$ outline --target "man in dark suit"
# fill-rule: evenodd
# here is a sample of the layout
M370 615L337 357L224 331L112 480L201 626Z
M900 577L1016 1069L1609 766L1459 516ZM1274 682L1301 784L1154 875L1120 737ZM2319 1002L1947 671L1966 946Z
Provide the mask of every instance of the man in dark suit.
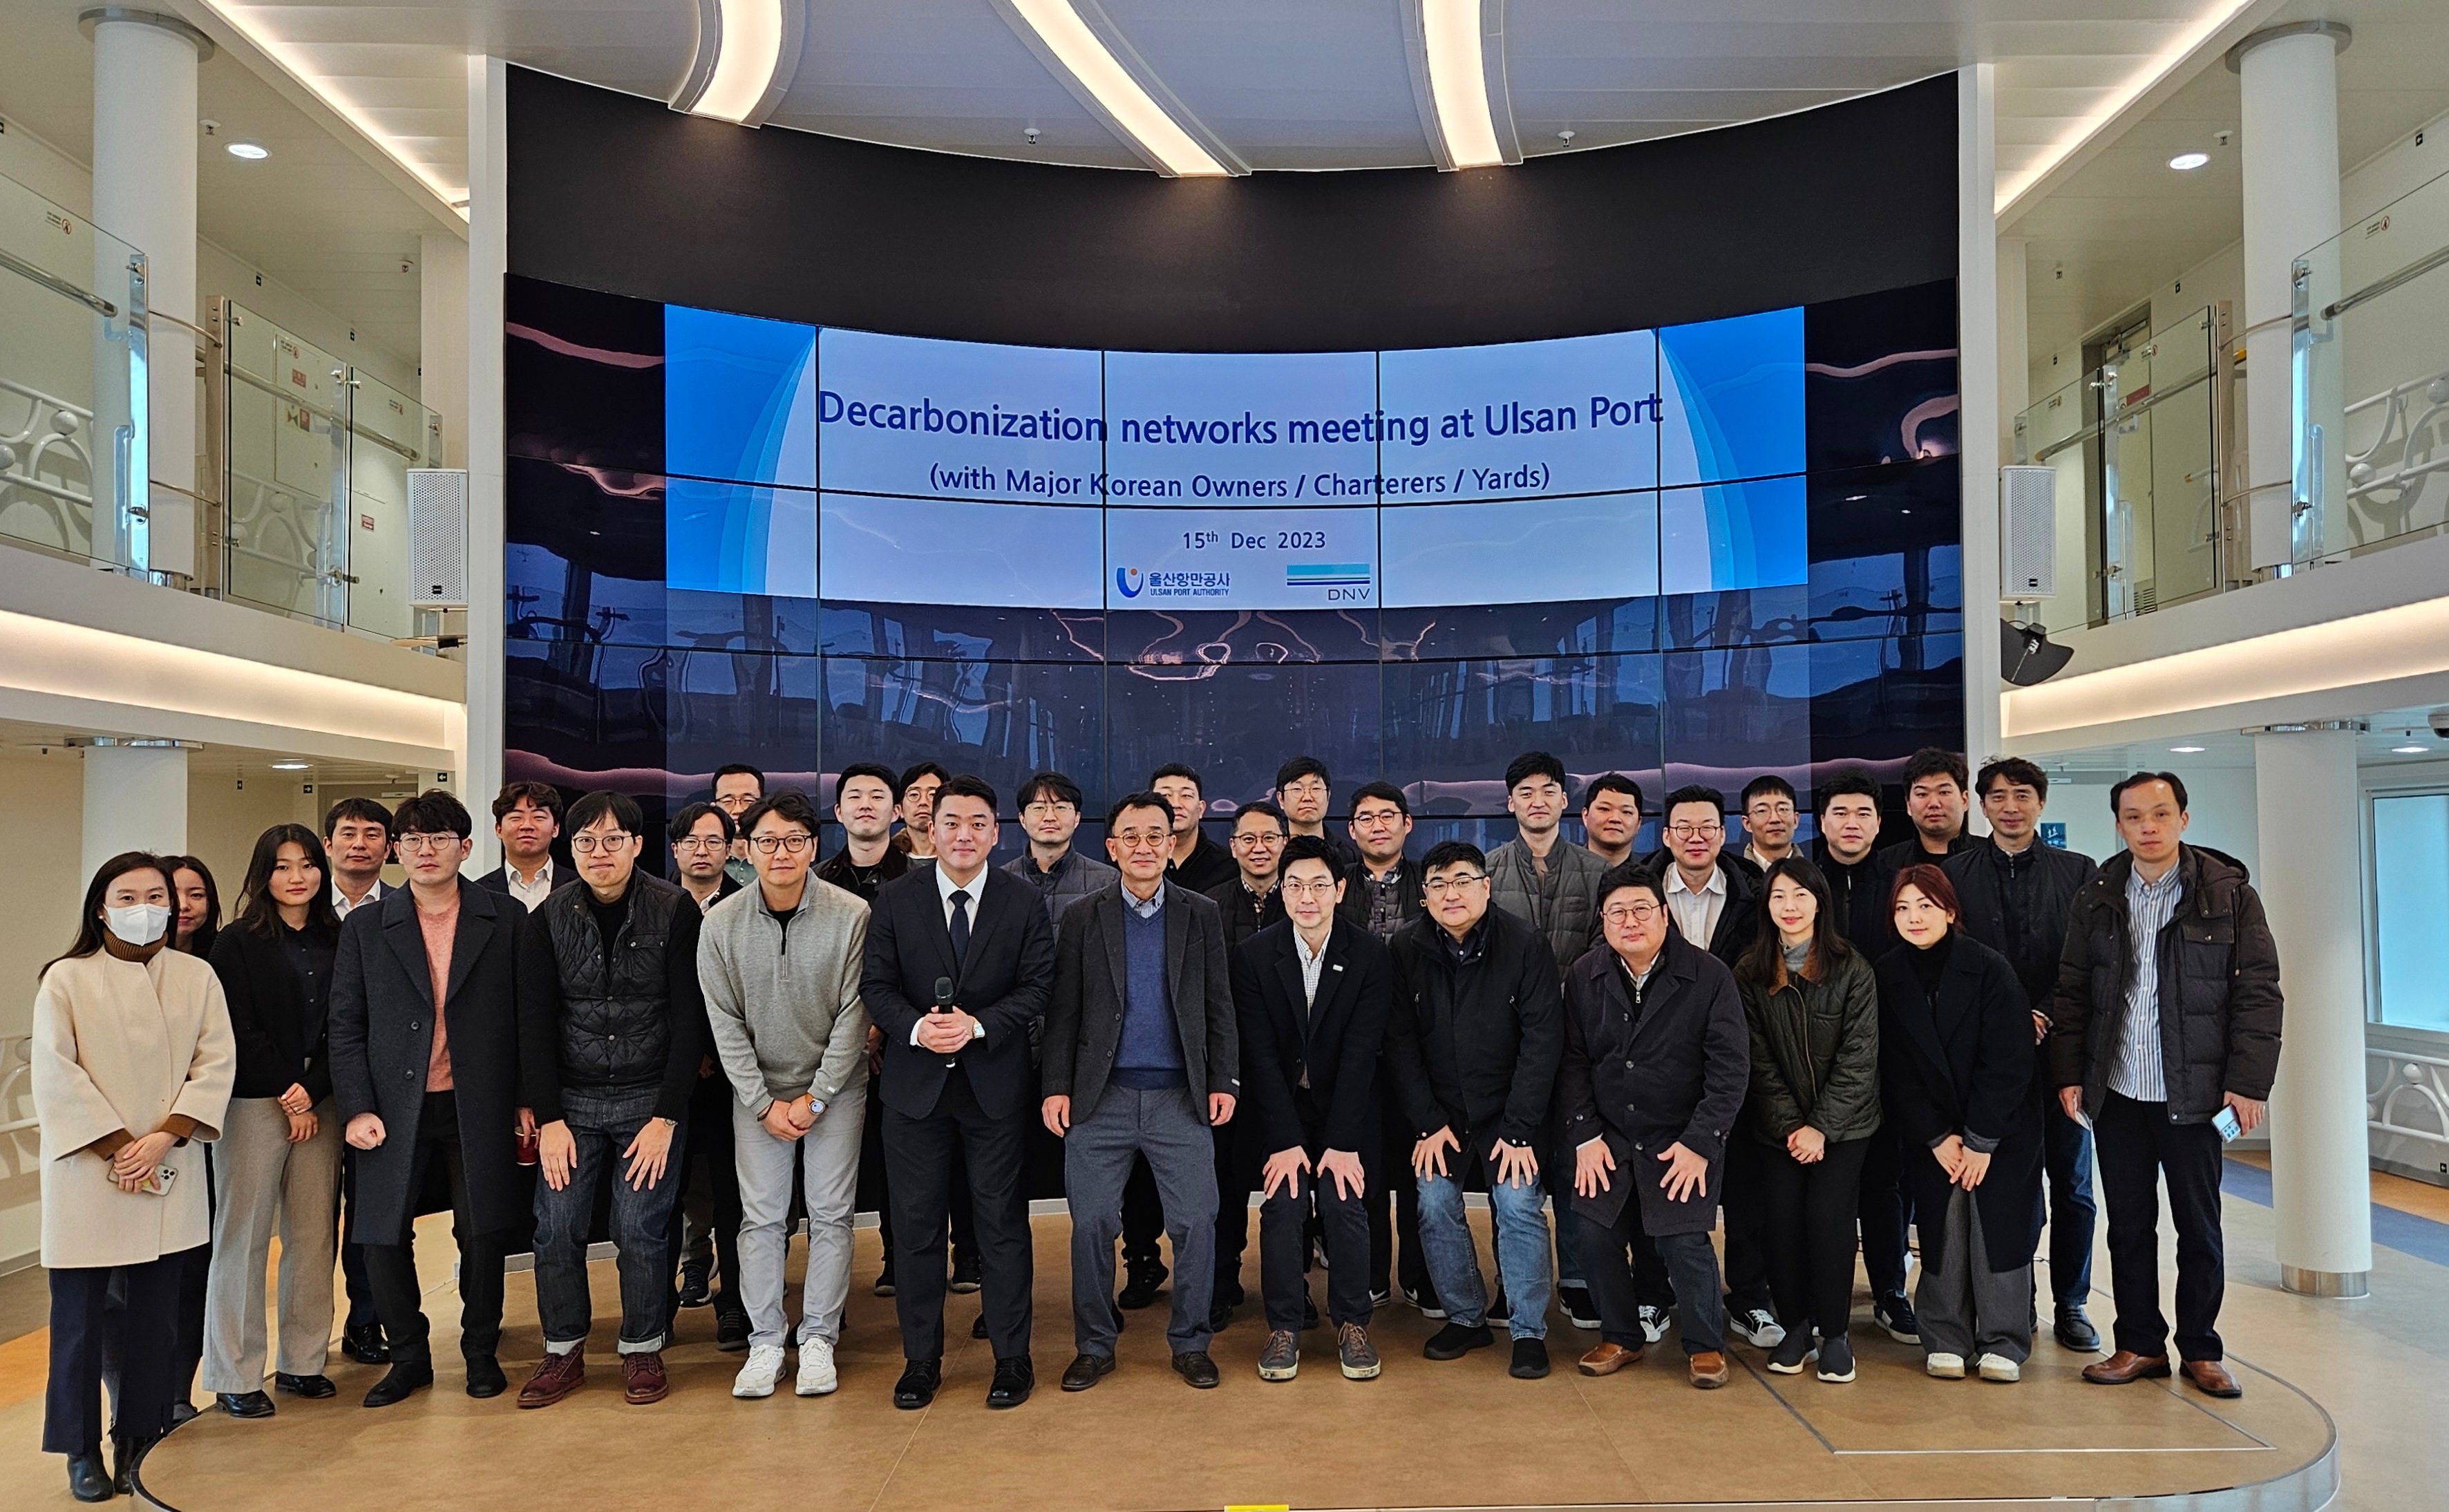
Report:
M1071 1264L1076 1356L1062 1377L1065 1391L1086 1390L1112 1370L1119 1316L1113 1298L1114 1248L1122 1231L1123 1191L1135 1156L1144 1156L1153 1175L1177 1263L1168 1341L1175 1371L1193 1386L1213 1387L1220 1377L1207 1352L1216 1195L1212 1129L1229 1122L1239 1096L1239 1042L1221 914L1207 899L1165 880L1175 818L1168 803L1152 791L1119 799L1108 818L1107 847L1120 873L1115 884L1069 909L1059 928L1055 984L1045 1025L1043 1118L1049 1130L1065 1140L1065 1172L1072 1227Z
M1340 1369L1348 1380L1374 1379L1381 1365L1366 1330L1372 1315L1368 1185L1361 1151L1381 1133L1375 1076L1392 994L1392 957L1372 934L1338 912L1348 884L1336 873L1334 853L1316 837L1302 837L1288 845L1283 882L1288 919L1252 937L1233 956L1234 995L1242 1021L1245 1142L1263 1153L1262 1276L1269 1331L1257 1369L1264 1381L1291 1380L1299 1368L1299 1337L1308 1308L1308 1223L1314 1207L1324 1237L1328 1270L1328 1319L1336 1327Z
M1665 886L1651 871L1627 864L1610 870L1600 884L1603 942L1575 962L1566 981L1565 1046L1557 1081L1557 1110L1566 1144L1574 1149L1573 1199L1585 1219L1585 1268L1602 1313L1602 1342L1578 1363L1583 1375L1608 1375L1639 1359L1645 1341L1625 1252L1636 1233L1649 1235L1674 1274L1679 1330L1692 1385L1710 1389L1727 1383L1717 1266L1708 1236L1722 1194L1729 1135L1746 1095L1749 1070L1748 1032L1734 978L1721 961L1689 944L1673 925Z
M994 789L966 775L948 780L935 791L929 837L936 862L880 888L871 916L860 994L881 1034L883 1132L897 1246L897 1307L907 1365L894 1390L897 1408L923 1409L941 1385L946 1228L954 1161L966 1156L982 1267L984 1309L996 1363L987 1405L1012 1407L1027 1400L1035 1381L1029 1354L1033 1269L1023 1172L1024 1140L1034 1105L1031 1039L1045 1012L1053 974L1054 936L1042 903L1030 885L987 864L998 831Z
M549 783L516 782L506 784L494 799L492 809L504 858L503 863L477 880L478 885L518 901L530 913L569 878L556 868L550 850L559 834L564 804L558 789Z
M367 1406L391 1405L434 1382L428 1326L409 1237L417 1194L436 1162L446 1170L460 1252L461 1342L470 1396L492 1397L508 1386L496 1358L504 1293L504 1231L516 1226L531 1206L530 1180L517 1164L516 1142L535 1130L533 1111L517 1103L525 1065L551 1050L547 1027L520 1017L513 960L526 912L457 875L470 848L472 820L455 797L438 788L403 803L395 814L397 852L410 885L353 914L343 928L331 984L329 1042L335 1092L358 1168L352 1212L353 1236L364 1246L392 1366L364 1400Z

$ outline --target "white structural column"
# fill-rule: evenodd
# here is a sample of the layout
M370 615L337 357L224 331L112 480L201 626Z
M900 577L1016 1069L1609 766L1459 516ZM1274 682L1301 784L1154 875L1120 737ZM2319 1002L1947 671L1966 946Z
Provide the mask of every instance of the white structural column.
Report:
M2291 306L2293 259L2338 233L2340 223L2340 172L2335 57L2352 35L2340 22L2305 21L2256 30L2228 50L2227 64L2240 74L2247 410L2249 547L2254 567L2269 568L2293 560L2294 448Z
M442 442L440 454L432 466L466 468L468 433L469 262L467 242L449 232L431 232L419 238L420 321L419 400L440 416Z
M93 746L85 750L83 771L83 869L77 881L78 893L103 861L132 849L177 855L187 849L188 781L186 748L174 741L149 741Z
M1999 579L1999 527L1997 497L2000 432L1998 244L1996 213L1996 66L1984 62L1958 69L1958 253L1960 439L1962 529L1963 660L1966 697L1965 751L1976 766L1998 753L2001 735L2001 638L1996 624Z
M2367 1293L2371 1265L2370 1187L2364 1070L2365 976L2356 731L2352 727L2259 730L2255 735L2259 854L2285 862L2263 867L2254 880L2266 905L2280 960L2285 1004L2283 1048L2269 1118L2277 1256L2284 1288L2320 1296L2361 1297Z
M472 809L491 800L503 779L505 667L504 662L505 439L503 404L504 284L507 272L506 63L500 59L473 53L467 60L471 223L466 257L466 394L465 463L470 473L466 757L458 789ZM490 826L479 825L470 870L489 870L498 860L499 843Z
M199 388L196 378L197 258L198 65L213 46L196 28L177 17L113 5L82 12L79 20L90 29L94 42L93 218L98 226L143 251L147 261L149 403L150 571L192 576L198 572L195 492Z

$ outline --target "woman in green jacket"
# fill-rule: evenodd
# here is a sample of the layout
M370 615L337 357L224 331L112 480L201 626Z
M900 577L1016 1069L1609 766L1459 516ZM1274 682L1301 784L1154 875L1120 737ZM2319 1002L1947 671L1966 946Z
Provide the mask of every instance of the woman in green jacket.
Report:
M1761 1146L1755 1194L1770 1261L1771 1289L1785 1334L1767 1364L1774 1372L1798 1375L1813 1356L1813 1324L1819 1328L1818 1379L1850 1383L1856 1374L1849 1338L1858 1192L1868 1137L1880 1122L1878 989L1871 964L1842 937L1826 879L1811 862L1796 854L1770 866L1760 888L1761 923L1735 968L1750 1036L1750 1086L1740 1134Z

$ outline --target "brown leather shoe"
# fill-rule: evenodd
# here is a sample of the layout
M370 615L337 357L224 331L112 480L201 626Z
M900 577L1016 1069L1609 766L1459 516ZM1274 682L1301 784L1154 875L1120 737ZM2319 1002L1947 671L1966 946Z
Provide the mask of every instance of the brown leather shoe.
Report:
M1644 1350L1639 1347L1629 1347L1611 1342L1603 1342L1580 1357L1577 1366L1579 1373L1593 1377L1610 1375L1641 1360Z
M2217 1398L2237 1398L2244 1394L2240 1385L2219 1360L2186 1360L2180 1367L2186 1379L2206 1394Z
M2095 1384L2121 1385L2142 1379L2169 1377L2171 1373L2169 1361L2166 1355L2144 1356L2122 1348L2085 1367L2082 1372L2083 1379Z
M622 1358L625 1401L631 1405L646 1405L661 1401L668 1392L668 1384L664 1361L660 1351L625 1353Z
M1714 1389L1723 1386L1730 1381L1730 1370L1725 1354L1721 1351L1710 1350L1698 1352L1689 1356L1688 1365L1690 1382L1696 1388Z
M515 1405L521 1408L540 1408L556 1404L582 1385L585 1375L583 1348L574 1348L566 1353L548 1353L528 1381L520 1388Z

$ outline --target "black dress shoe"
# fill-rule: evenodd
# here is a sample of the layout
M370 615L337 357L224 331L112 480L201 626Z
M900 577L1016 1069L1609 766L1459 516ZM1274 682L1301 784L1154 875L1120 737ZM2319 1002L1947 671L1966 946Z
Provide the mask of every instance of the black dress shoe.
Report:
M488 1354L468 1357L465 1389L468 1396L478 1399L490 1399L503 1394L508 1388L507 1378L494 1356Z
M124 1439L114 1435L112 1440L114 1460L111 1485L118 1495L133 1495L135 1491L136 1473L145 1454L158 1440L158 1436Z
M941 1379L939 1363L935 1361L909 1361L894 1387L893 1404L897 1409L917 1410L929 1405L940 1386Z
M342 1354L351 1361L361 1364L388 1364L392 1358L379 1324L360 1324L351 1326L344 1329L340 1347Z
M116 1492L98 1449L92 1452L70 1455L67 1461L67 1479L72 1497L80 1502L98 1502L110 1500Z
M259 1390L243 1393L218 1393L216 1399L219 1407L230 1417L241 1419L267 1418L275 1414L275 1405L266 1393Z
M1088 1389L1115 1369L1114 1356L1083 1353L1076 1356L1066 1368L1061 1379L1061 1389L1067 1392L1076 1392Z
M1173 1354L1171 1361L1172 1368L1190 1386L1201 1388L1211 1388L1219 1385L1221 1377L1218 1368L1209 1354L1204 1350L1192 1350Z
M986 1340L991 1336L988 1323L982 1311L974 1321L969 1335L974 1340Z
M993 1380L986 1400L987 1406L993 1409L1013 1408L1029 1400L1034 1386L1033 1363L1027 1355L996 1360Z
M368 1407L384 1407L402 1402L416 1391L430 1387L434 1381L431 1366L394 1362L388 1371L367 1393L363 1405Z
M276 1388L283 1393L304 1399L315 1400L331 1398L336 1395L336 1386L322 1374L301 1375L277 1373L275 1379Z
M1117 1300L1118 1306L1127 1310L1138 1310L1151 1306L1157 1298L1169 1273L1167 1267L1159 1263L1130 1268L1126 1283Z
M2054 1334L2061 1347L2075 1352L2097 1353L2101 1347L2099 1334L2080 1305L2058 1308Z
M741 1352L747 1349L752 1329L749 1318L744 1310L718 1308L717 1317L716 1345L721 1352Z

